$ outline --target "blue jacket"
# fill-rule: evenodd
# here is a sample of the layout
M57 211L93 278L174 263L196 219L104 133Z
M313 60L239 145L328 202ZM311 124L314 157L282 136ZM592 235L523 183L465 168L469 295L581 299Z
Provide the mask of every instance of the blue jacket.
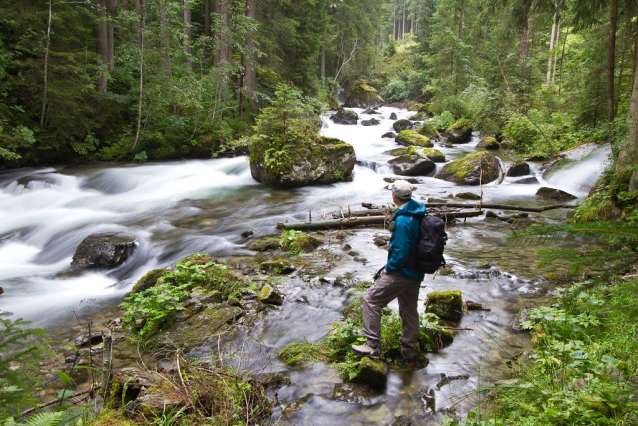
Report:
M410 200L395 212L391 220L395 222L390 239L388 258L386 265L386 272L390 273L394 272L398 272L405 278L413 281L420 282L424 279L424 274L414 269L405 266L408 255L416 249L418 242L420 220L427 212L426 206L414 200Z

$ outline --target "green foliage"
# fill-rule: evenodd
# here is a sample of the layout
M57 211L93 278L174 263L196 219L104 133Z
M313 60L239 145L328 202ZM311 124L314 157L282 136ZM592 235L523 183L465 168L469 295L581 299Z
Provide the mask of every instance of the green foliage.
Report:
M456 120L455 120L454 116L451 112L447 111L443 111L440 115L435 115L432 120L432 125L440 132L447 130L450 126L454 124Z
M190 297L192 288L199 287L208 291L216 290L221 292L224 297L234 296L248 284L235 278L232 274L228 273L225 265L214 262L207 255L199 254L182 259L177 263L174 270L163 275L154 286L138 293L134 293L127 297L120 307L124 310L123 323L133 334L142 337L146 337L158 330L171 315L177 311L185 308L180 304Z
M37 402L33 395L42 382L38 365L44 352L44 347L41 340L45 335L45 330L40 329L28 328L29 323L20 319L13 320L9 318L11 314L7 312L0 312L0 425L11 416L17 416L25 409Z
M44 412L35 414L24 422L20 423L16 423L11 417L8 421L4 423L4 426L57 426L63 424L63 420L64 412Z

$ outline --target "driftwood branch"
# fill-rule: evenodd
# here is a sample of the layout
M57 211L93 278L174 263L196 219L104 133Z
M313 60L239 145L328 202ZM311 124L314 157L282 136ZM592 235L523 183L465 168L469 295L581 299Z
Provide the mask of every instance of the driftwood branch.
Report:
M352 217L348 218L327 220L312 222L286 223L277 223L277 229L289 230L293 229L303 231L309 230L336 229L349 228L359 226L383 225L385 221L385 215L375 215L377 216L359 217ZM453 219L462 218L475 217L483 215L483 211L479 210L473 210L471 211L461 211L439 212L433 213L430 215L440 217L448 222Z

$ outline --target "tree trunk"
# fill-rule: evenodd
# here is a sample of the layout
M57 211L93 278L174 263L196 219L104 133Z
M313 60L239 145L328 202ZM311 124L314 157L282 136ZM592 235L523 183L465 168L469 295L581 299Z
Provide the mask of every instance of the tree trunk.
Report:
M396 0L393 0L393 40L396 41L397 39L397 29L396 10ZM638 35L638 30L637 33Z
M401 39L405 39L404 38L406 31L406 0L404 0L403 3L403 19L401 28L402 30L401 35Z
M47 105L48 87L48 65L49 55L51 36L52 14L52 0L49 0L48 5L48 16L46 37L45 48L44 67L43 74L43 94L41 114L40 121L40 127L43 129L45 126L46 109Z
M322 39L321 58L321 62L320 66L322 90L323 89L325 90L326 85L325 87L326 69L325 70L326 62L326 54L325 39L325 35L323 41Z
M608 140L611 142L612 154L614 158L618 158L618 150L614 147L613 138L612 126L615 116L614 86L615 68L615 55L616 33L617 26L618 0L611 0L610 15L610 31L608 47L607 70L607 96L608 118Z
M108 34L106 0L97 0L96 5L98 9L98 22L96 27L97 45L97 53L104 69L100 71L98 78L98 88L101 93L106 93L107 89L107 77L106 72L108 69Z
M134 156L138 146L141 129L141 125L143 101L144 75L144 52L145 48L144 43L145 18L144 5L144 0L136 0L135 7L138 18L138 42L140 54L139 71L139 87L138 110L138 115L135 139L131 151Z
M190 5L190 0L184 0L184 4L183 19L184 23L183 42L184 50L186 57L186 63L189 68L192 68L191 53L192 32L191 19L192 13Z
M256 80L256 64L255 47L252 33L247 33L247 52L246 61L244 82L246 95L252 106L254 102L254 91ZM251 19L255 19L257 7L257 0L247 0L247 5L246 16Z
M559 16L559 21L557 27L557 31L555 45L554 47L555 49L553 64L552 72L551 83L554 84L557 65L558 59L558 44L560 43L561 31L561 25L560 18Z
M555 10L553 16L553 22L551 31L549 52L548 65L546 80L547 87L550 84L551 80L552 66L553 56L555 45L555 39L557 26L558 14L558 8L557 1L554 2Z
M616 168L619 173L635 167L638 162L638 76L638 67L634 74L633 87L627 120L630 132L625 145L619 152L619 157L617 157ZM638 171L634 170L631 175L629 186L630 191L638 190Z
M211 0L204 0L204 35L208 38L210 37L211 33ZM205 56L210 59L210 43L211 42L207 41L205 47Z
M170 88L172 103L172 110L174 115L177 115L177 106L175 96L172 69L171 51L170 28L170 21L166 10L166 6L164 2L159 2L160 20L160 31L162 43L161 50L161 55L162 71L168 76L170 83Z
M635 28L634 39L634 51L633 60L632 75L635 76L636 70L638 66L638 15L636 15L634 24Z
M629 37L628 33L631 27L627 24L626 31L623 32L622 43L621 42L622 47L621 60L618 75L618 83L616 89L614 109L614 115L617 116L619 103L620 101L620 96L622 92L623 79L624 75L625 63L627 55L628 43L627 41Z
M107 13L109 18L109 22L107 24L107 38L108 52L107 56L108 64L107 70L108 68L109 73L113 71L115 63L114 60L114 27L111 19L116 18L117 10L120 6L120 0L107 0Z
M521 0L521 4L523 5L523 23L521 28L521 32L519 48L518 57L519 64L521 66L527 55L529 36L529 23L531 4L531 0Z

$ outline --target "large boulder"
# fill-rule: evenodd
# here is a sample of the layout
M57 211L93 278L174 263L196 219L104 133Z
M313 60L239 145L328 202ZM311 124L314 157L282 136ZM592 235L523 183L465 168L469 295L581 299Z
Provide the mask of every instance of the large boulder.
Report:
M461 291L436 291L428 294L425 302L426 312L436 314L439 318L447 320L456 321L462 318L464 311L464 306Z
M335 114L331 115L329 119L333 121L338 124L353 125L357 124L359 118L356 112L352 110L347 110L343 108L339 108Z
M459 144L466 143L470 142L472 134L472 129L471 122L466 119L460 119L449 127L444 134L448 141L454 144Z
M300 187L308 185L333 183L334 182L351 180L354 167L356 163L356 155L352 146L338 139L319 136L315 140L288 148L281 156L274 159L268 152L270 148L265 144L253 143L250 153L250 165L252 177L259 182L276 187Z
M436 169L434 162L427 157L416 154L405 154L390 160L389 163L393 168L394 173L403 176L423 176L431 174Z
M492 154L486 151L482 151L472 153L462 158L446 164L436 176L437 178L456 183L460 185L478 185L482 182L484 184L496 180L499 175L499 163L497 158Z
M111 234L109 235L92 235L84 239L77 248L75 253L72 259L71 266L77 269L112 269L124 263L132 253L136 245L136 240L133 236L118 234Z
M399 120L398 120L393 123L393 128L397 133L406 130L412 129L414 126L414 122L413 124L410 120L403 119Z
M433 143L426 137L414 131L408 130L402 130L396 137L395 142L400 145L407 146L417 146L429 148L433 148Z
M347 107L368 108L383 104L384 101L375 88L367 84L367 82L363 80L357 80L346 96L345 104Z
M446 162L446 158L444 154L440 151L436 149L430 148L423 148L419 151L431 160L436 163L444 163Z
M372 126L379 125L380 123L380 121L374 118L372 118L368 120L362 120L361 123L364 126Z

